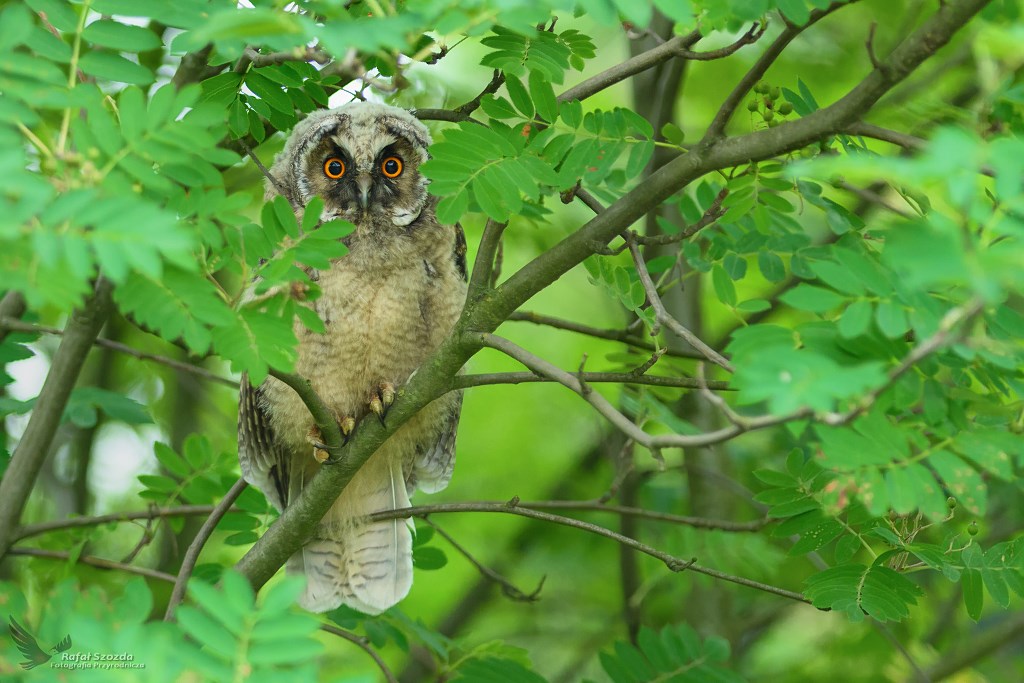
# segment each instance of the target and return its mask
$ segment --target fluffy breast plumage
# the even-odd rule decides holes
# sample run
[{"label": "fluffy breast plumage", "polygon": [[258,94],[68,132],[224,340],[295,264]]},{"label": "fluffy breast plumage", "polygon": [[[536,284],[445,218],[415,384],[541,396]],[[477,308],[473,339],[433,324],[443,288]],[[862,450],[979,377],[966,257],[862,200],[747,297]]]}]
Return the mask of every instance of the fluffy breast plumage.
[{"label": "fluffy breast plumage", "polygon": [[[322,295],[312,304],[326,325],[325,333],[313,333],[296,322],[296,332],[300,342],[296,373],[310,379],[316,391],[338,415],[361,419],[366,413],[369,393],[383,382],[401,386],[422,362],[442,343],[458,317],[465,295],[465,282],[455,255],[457,248],[456,229],[429,221],[402,235],[393,235],[381,240],[363,239],[353,242],[350,253],[334,262],[330,268],[314,274]],[[308,412],[292,391],[275,381],[266,388],[276,434],[293,449],[307,450],[306,434],[312,423]]]}]

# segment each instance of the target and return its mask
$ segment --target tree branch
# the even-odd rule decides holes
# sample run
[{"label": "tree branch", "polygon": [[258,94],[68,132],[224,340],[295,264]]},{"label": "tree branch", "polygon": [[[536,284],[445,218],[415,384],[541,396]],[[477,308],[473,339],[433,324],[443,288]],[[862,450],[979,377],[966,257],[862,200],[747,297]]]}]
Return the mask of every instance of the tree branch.
[{"label": "tree branch", "polygon": [[218,524],[247,485],[245,479],[239,479],[228,491],[222,500],[218,503],[204,523],[188,548],[177,576],[174,580],[174,587],[165,612],[164,620],[169,622],[173,619],[177,605],[184,599],[188,582],[203,548]]},{"label": "tree branch", "polygon": [[945,44],[966,23],[987,4],[990,0],[963,0],[946,3],[893,51],[884,62],[888,68],[871,72],[846,95],[836,102],[799,119],[783,123],[776,127],[758,130],[742,136],[720,139],[707,138],[690,152],[671,161],[582,227],[526,265],[496,289],[486,310],[488,320],[503,320],[527,300],[591,254],[594,244],[605,244],[647,213],[650,209],[704,174],[799,149],[824,137],[841,132],[861,118],[881,97]]},{"label": "tree branch", "polygon": [[[697,379],[686,377],[672,377],[640,374],[636,373],[586,372],[575,375],[586,383],[617,383],[680,388],[698,389],[703,386]],[[458,375],[454,378],[452,389],[462,389],[475,387],[506,384],[541,383],[554,381],[549,378],[529,372],[506,372],[499,373]],[[722,391],[731,390],[726,381],[708,381],[707,385],[710,389]]]},{"label": "tree branch", "polygon": [[585,99],[625,79],[679,56],[681,51],[686,51],[703,37],[697,29],[688,34],[675,37],[645,52],[635,56],[600,73],[565,91],[557,97],[559,102]]},{"label": "tree branch", "polygon": [[850,135],[871,138],[890,143],[910,151],[919,151],[927,145],[927,141],[919,137],[859,121],[847,127],[845,132]]},{"label": "tree branch", "polygon": [[26,304],[24,298],[20,292],[12,291],[7,291],[0,301],[0,343],[2,343],[6,337],[9,330],[14,329],[3,325],[3,322],[9,320],[20,323],[19,318],[23,315],[26,309]]},{"label": "tree branch", "polygon": [[[695,349],[705,358],[731,373],[734,369],[727,359],[705,343],[668,313],[649,274],[646,264],[639,250],[635,236],[631,233],[627,233],[626,240],[642,285],[646,293],[649,303],[654,309],[657,322],[665,326]],[[658,332],[654,329],[652,335]]]},{"label": "tree branch", "polygon": [[473,565],[481,575],[500,586],[504,595],[514,601],[523,602],[536,602],[543,587],[546,577],[542,577],[534,591],[528,594],[519,589],[509,580],[497,572],[484,565],[442,528],[424,516],[424,522],[430,526]]},{"label": "tree branch", "polygon": [[22,511],[49,450],[69,397],[92,345],[110,314],[112,307],[110,282],[100,275],[95,284],[93,295],[78,309],[72,313],[24,433],[15,450],[0,485],[0,557],[4,556],[12,544]]},{"label": "tree branch", "polygon": [[[660,350],[653,343],[645,341],[623,330],[612,330],[597,328],[566,320],[529,311],[514,311],[506,319],[510,321],[523,321],[578,333],[597,338],[622,342],[631,346],[653,352]],[[667,350],[665,356],[694,359],[701,359],[705,357],[696,352]]]},{"label": "tree branch", "polygon": [[706,132],[704,142],[722,136],[729,121],[743,99],[782,53],[792,40],[825,16],[853,2],[834,2],[826,8],[812,11],[809,20],[802,27],[788,22],[786,27],[764,52],[725,99]]},{"label": "tree branch", "polygon": [[320,625],[320,629],[349,641],[358,646],[372,658],[384,676],[387,683],[398,683],[397,679],[377,652],[371,646],[368,640],[331,624],[324,623]]},{"label": "tree branch", "polygon": [[444,512],[481,512],[510,514],[553,523],[578,529],[613,540],[621,544],[660,560],[673,572],[691,571],[809,604],[811,602],[801,594],[729,574],[698,565],[695,560],[683,560],[638,541],[595,524],[520,506],[517,498],[505,503],[479,503],[424,506],[379,512],[369,516],[373,521],[417,517]]},{"label": "tree branch", "polygon": [[495,260],[507,223],[500,223],[489,218],[485,225],[473,266],[468,288],[467,301],[474,301],[480,298],[491,289],[491,283]]},{"label": "tree branch", "polygon": [[213,512],[215,506],[209,505],[187,505],[178,507],[162,508],[152,508],[147,510],[116,513],[95,516],[75,517],[69,519],[38,523],[19,527],[14,536],[14,542],[42,534],[70,529],[98,526],[111,523],[174,517],[206,516]]},{"label": "tree branch", "polygon": [[[216,374],[198,366],[183,362],[164,356],[141,351],[123,343],[98,337],[93,343],[96,346],[110,349],[133,357],[142,360],[146,360],[158,363],[179,371],[186,372],[235,389],[239,386],[234,380]],[[4,316],[0,316],[0,336],[5,331],[16,331],[40,334],[64,335],[66,331],[56,328],[25,322]]]},{"label": "tree branch", "polygon": [[[145,577],[164,581],[173,582],[174,578],[172,575],[156,570],[122,563],[92,556],[81,555],[76,558],[76,562],[102,569],[121,571]],[[24,556],[67,561],[71,559],[71,552],[32,548],[14,547],[9,549],[7,554],[11,556]]]},{"label": "tree branch", "polygon": [[[591,254],[593,243],[605,244],[678,190],[705,173],[786,153],[841,131],[861,118],[878,99],[942,46],[989,1],[963,0],[945,3],[883,61],[887,68],[873,71],[842,99],[805,117],[735,138],[707,140],[689,152],[671,161],[592,220],[522,268],[484,298],[468,304],[452,333],[400,391],[385,426],[374,420],[361,420],[337,463],[320,469],[299,495],[235,567],[258,589],[300,548],[353,475],[392,432],[447,389],[463,364],[483,345],[483,335],[494,330],[522,304]],[[700,446],[730,438],[744,431],[733,425],[717,431],[690,437],[674,435],[649,438],[655,448],[667,445]],[[752,418],[754,429],[780,424],[793,416]]]}]

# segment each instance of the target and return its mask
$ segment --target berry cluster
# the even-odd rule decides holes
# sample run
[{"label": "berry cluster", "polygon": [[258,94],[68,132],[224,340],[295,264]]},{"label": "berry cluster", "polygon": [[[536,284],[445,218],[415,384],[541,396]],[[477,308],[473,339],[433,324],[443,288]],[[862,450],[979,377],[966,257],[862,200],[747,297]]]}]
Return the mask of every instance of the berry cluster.
[{"label": "berry cluster", "polygon": [[752,113],[759,113],[768,127],[774,127],[778,125],[780,118],[792,113],[793,105],[786,101],[778,102],[782,92],[779,87],[770,85],[764,82],[760,82],[753,87],[753,92],[759,96],[748,101],[747,108]]}]

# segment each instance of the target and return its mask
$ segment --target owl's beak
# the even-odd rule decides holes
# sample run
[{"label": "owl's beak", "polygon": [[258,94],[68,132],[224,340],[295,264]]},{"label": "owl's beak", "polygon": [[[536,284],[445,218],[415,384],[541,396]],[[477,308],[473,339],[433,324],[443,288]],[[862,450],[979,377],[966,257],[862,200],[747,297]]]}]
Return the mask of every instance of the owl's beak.
[{"label": "owl's beak", "polygon": [[372,177],[368,174],[361,174],[357,176],[356,180],[359,191],[359,203],[361,208],[365,211],[368,207],[369,195],[372,184]]}]

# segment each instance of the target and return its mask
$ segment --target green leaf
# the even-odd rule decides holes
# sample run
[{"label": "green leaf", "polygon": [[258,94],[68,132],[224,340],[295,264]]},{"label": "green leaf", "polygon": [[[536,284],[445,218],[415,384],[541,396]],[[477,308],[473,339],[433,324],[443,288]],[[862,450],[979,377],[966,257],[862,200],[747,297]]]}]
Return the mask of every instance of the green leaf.
[{"label": "green leaf", "polygon": [[870,325],[872,317],[872,305],[870,301],[866,300],[858,300],[850,304],[844,312],[840,319],[837,327],[840,335],[845,338],[850,339],[859,336],[867,331]]},{"label": "green leaf", "polygon": [[805,593],[815,607],[845,612],[852,621],[863,620],[862,610],[879,621],[900,621],[909,615],[909,605],[916,604],[916,599],[923,594],[917,586],[895,571],[883,566],[866,567],[857,563],[830,568],[807,579]]},{"label": "green leaf", "polygon": [[183,478],[190,475],[191,469],[184,459],[174,451],[167,445],[161,442],[153,443],[155,456],[162,467],[175,476]]},{"label": "green leaf", "polygon": [[553,89],[550,82],[540,72],[534,71],[530,73],[528,80],[529,86],[529,91],[538,113],[543,119],[549,122],[554,122],[558,117],[559,106]]},{"label": "green leaf", "polygon": [[513,104],[522,115],[528,119],[533,119],[535,111],[533,103],[528,92],[519,79],[510,75],[506,80],[506,88]]},{"label": "green leaf", "polygon": [[160,39],[153,31],[142,27],[123,24],[116,21],[101,19],[88,25],[83,32],[82,38],[94,44],[128,52],[139,52],[159,48],[162,44]]},{"label": "green leaf", "polygon": [[891,338],[897,338],[902,337],[909,328],[906,312],[900,303],[890,300],[882,300],[878,305],[876,310],[875,319],[879,328],[886,337]]},{"label": "green leaf", "polygon": [[440,549],[433,546],[420,546],[413,549],[413,563],[417,568],[425,570],[434,570],[442,568],[447,564],[447,555]]},{"label": "green leaf", "polygon": [[961,579],[964,603],[969,617],[976,622],[980,619],[984,602],[983,585],[983,579],[979,570],[968,568],[963,571]]},{"label": "green leaf", "polygon": [[261,99],[274,109],[289,116],[294,116],[294,106],[291,100],[279,85],[275,83],[262,74],[262,68],[248,72],[245,78],[246,85]]},{"label": "green leaf", "polygon": [[819,313],[824,313],[837,307],[844,302],[845,298],[833,291],[805,283],[801,283],[796,287],[780,296],[780,300],[796,309]]},{"label": "green leaf", "polygon": [[804,0],[777,0],[777,6],[782,13],[791,21],[798,26],[802,26],[808,22],[810,18],[810,11]]},{"label": "green leaf", "polygon": [[86,73],[99,79],[138,85],[150,85],[154,80],[154,74],[145,67],[116,54],[93,51],[82,56],[79,61],[79,67]]},{"label": "green leaf", "polygon": [[712,270],[712,278],[714,287],[716,294],[720,301],[728,306],[735,306],[737,300],[736,295],[735,286],[732,280],[726,272],[721,266],[716,265]]},{"label": "green leaf", "polygon": [[786,271],[785,266],[781,258],[773,252],[767,251],[760,251],[758,254],[758,266],[764,278],[772,282],[780,282],[784,280],[786,276]]}]

